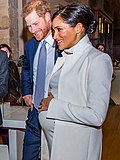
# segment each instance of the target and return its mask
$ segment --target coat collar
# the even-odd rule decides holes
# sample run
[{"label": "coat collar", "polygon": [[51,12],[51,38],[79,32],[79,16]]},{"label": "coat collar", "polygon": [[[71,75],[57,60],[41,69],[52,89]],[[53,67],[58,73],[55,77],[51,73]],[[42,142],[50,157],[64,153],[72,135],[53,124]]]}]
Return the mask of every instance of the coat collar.
[{"label": "coat collar", "polygon": [[[69,68],[73,69],[72,68],[79,59],[79,62],[82,63],[83,61],[87,56],[91,47],[91,44],[87,35],[81,39],[75,46],[62,52],[63,57],[59,57],[57,60],[56,65],[55,65],[53,70],[52,75],[63,66],[63,64],[66,66],[68,67],[64,67],[64,71],[67,70],[71,69]],[[69,52],[74,54],[67,54],[64,52]]]},{"label": "coat collar", "polygon": [[77,55],[78,56],[82,56],[80,55],[84,54],[84,50],[86,47],[86,45],[91,45],[91,42],[89,40],[88,35],[85,35],[77,44],[72,47],[68,49],[65,49],[63,53],[61,54],[64,54],[68,53],[68,55],[74,54],[74,57],[76,53]]}]

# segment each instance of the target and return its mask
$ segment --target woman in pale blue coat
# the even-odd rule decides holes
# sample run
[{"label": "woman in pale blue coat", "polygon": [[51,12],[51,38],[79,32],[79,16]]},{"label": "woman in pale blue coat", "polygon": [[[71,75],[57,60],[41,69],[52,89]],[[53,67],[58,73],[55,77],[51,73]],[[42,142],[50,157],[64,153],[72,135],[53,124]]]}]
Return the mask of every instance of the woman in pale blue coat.
[{"label": "woman in pale blue coat", "polygon": [[[60,50],[64,50],[62,53],[63,57],[58,58],[50,79],[48,89],[48,97],[42,100],[41,105],[39,108],[40,113],[39,118],[40,122],[47,139],[48,143],[49,150],[51,154],[51,160],[101,160],[102,142],[102,125],[106,117],[109,101],[111,83],[113,70],[112,69],[112,65],[110,57],[106,54],[101,54],[101,52],[94,48],[89,40],[87,33],[94,33],[96,26],[96,22],[93,18],[93,14],[90,8],[80,3],[73,3],[64,7],[58,11],[53,15],[53,22],[52,26],[53,30],[53,37],[57,42]],[[47,118],[43,116],[47,116]]]}]

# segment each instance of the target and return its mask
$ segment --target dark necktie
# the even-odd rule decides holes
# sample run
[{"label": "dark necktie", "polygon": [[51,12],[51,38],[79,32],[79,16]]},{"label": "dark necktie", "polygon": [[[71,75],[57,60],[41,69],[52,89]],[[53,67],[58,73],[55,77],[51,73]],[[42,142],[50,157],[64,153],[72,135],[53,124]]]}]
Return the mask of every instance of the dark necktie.
[{"label": "dark necktie", "polygon": [[37,69],[36,82],[35,90],[34,99],[34,105],[37,110],[39,106],[39,105],[41,101],[44,97],[45,84],[46,70],[46,64],[47,56],[46,45],[45,47],[46,42],[44,40],[41,45],[39,56],[38,61]]}]

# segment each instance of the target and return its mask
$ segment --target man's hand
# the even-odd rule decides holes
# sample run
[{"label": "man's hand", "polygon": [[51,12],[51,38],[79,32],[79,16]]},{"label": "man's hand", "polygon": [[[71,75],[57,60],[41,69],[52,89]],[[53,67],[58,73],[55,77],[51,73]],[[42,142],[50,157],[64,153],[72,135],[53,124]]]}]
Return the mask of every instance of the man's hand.
[{"label": "man's hand", "polygon": [[24,99],[27,106],[31,108],[31,110],[33,110],[32,97],[32,95],[26,95],[22,98]]}]

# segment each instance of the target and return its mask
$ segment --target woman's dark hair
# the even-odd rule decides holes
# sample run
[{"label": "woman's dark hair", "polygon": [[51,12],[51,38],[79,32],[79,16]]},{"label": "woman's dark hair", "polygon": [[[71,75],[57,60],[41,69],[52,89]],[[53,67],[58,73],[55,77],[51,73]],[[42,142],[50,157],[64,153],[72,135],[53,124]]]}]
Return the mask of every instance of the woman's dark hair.
[{"label": "woman's dark hair", "polygon": [[85,29],[85,32],[89,34],[94,33],[96,29],[97,25],[97,22],[98,21],[94,20],[94,16],[92,10],[87,6],[81,3],[70,3],[72,4],[63,7],[53,14],[52,20],[52,22],[55,17],[59,16],[63,19],[65,23],[69,24],[71,27],[75,27],[77,24],[78,23],[82,23]]},{"label": "woman's dark hair", "polygon": [[99,46],[103,46],[105,51],[105,44],[101,43],[99,43],[97,44],[96,45],[97,50]]},{"label": "woman's dark hair", "polygon": [[1,49],[6,47],[10,53],[9,59],[11,60],[12,58],[12,51],[10,47],[6,44],[0,44],[0,49]]}]

